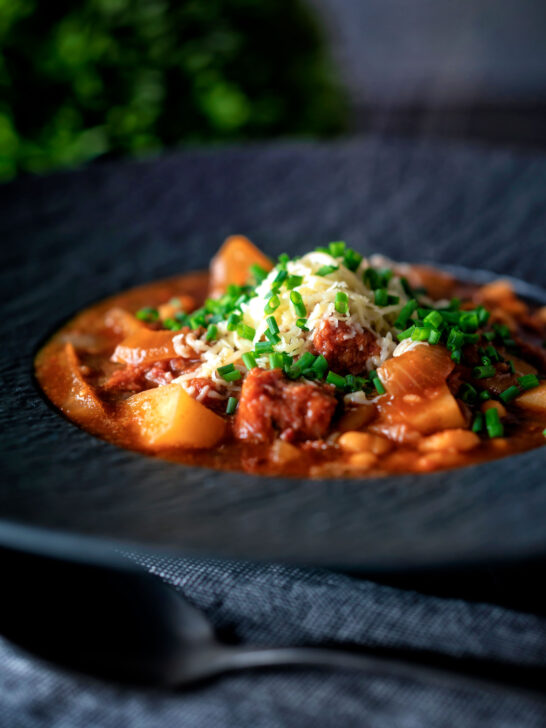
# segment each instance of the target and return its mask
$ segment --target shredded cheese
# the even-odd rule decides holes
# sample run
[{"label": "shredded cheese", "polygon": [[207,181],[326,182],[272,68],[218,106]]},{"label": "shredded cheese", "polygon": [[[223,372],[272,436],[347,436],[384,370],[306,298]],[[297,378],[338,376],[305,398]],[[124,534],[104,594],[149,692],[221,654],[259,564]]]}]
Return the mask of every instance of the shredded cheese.
[{"label": "shredded cheese", "polygon": [[[370,265],[366,259],[362,260],[357,270],[352,272],[329,254],[316,251],[286,263],[287,275],[302,276],[302,283],[295,288],[300,294],[307,313],[306,332],[295,324],[299,318],[290,299],[290,291],[283,285],[277,293],[280,302],[273,314],[278,324],[280,341],[274,346],[276,351],[298,358],[311,348],[314,331],[327,319],[336,326],[341,321],[349,326],[348,339],[366,329],[375,335],[380,352],[367,361],[368,370],[376,368],[393,355],[396,345],[393,325],[401,309],[408,299],[398,277],[393,276],[387,286],[388,293],[400,299],[395,305],[377,306],[374,302],[374,293],[363,280],[363,273]],[[246,371],[241,358],[244,353],[253,351],[256,343],[262,339],[268,326],[264,310],[268,302],[267,294],[271,292],[273,282],[278,272],[275,268],[256,289],[257,295],[241,306],[242,322],[256,330],[253,341],[243,338],[235,331],[228,331],[226,322],[217,323],[218,334],[216,340],[207,342],[204,333],[200,338],[193,334],[174,336],[173,343],[177,355],[182,357],[199,356],[201,363],[197,368],[183,374],[175,380],[181,384],[194,378],[201,377],[226,384],[216,371],[219,367],[232,364],[243,373]],[[346,314],[339,313],[335,306],[336,294],[341,291],[347,295],[348,309]],[[324,266],[339,266],[336,270],[324,276],[317,275],[317,271]],[[267,355],[255,355],[258,365],[267,363]]]}]

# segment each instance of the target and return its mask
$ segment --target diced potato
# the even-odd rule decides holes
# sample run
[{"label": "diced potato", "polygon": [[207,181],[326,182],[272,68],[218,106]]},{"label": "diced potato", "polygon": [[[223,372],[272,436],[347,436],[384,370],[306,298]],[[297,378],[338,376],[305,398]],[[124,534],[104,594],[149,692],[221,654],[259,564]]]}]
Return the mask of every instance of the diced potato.
[{"label": "diced potato", "polygon": [[496,409],[500,418],[506,417],[507,413],[506,409],[502,403],[495,400],[488,400],[483,403],[480,410],[484,413],[491,409]]},{"label": "diced potato", "polygon": [[393,402],[391,407],[393,420],[401,421],[423,434],[427,434],[450,428],[464,428],[466,424],[464,416],[456,400],[447,386],[443,385],[437,389],[435,393],[416,403],[397,401]]},{"label": "diced potato", "polygon": [[378,459],[376,455],[371,452],[362,452],[360,453],[356,453],[351,455],[349,459],[349,464],[353,467],[357,469],[367,470],[371,468],[376,465]]},{"label": "diced potato", "polygon": [[223,419],[187,394],[179,384],[173,383],[133,395],[122,404],[122,413],[138,433],[142,446],[154,450],[179,447],[202,449],[211,448],[219,442],[224,435],[226,426]]},{"label": "diced potato", "polygon": [[135,365],[151,363],[167,359],[175,358],[177,355],[173,346],[173,336],[175,335],[172,331],[164,330],[155,331],[144,327],[143,329],[125,338],[116,348],[112,357],[113,362]]},{"label": "diced potato", "polygon": [[88,420],[104,416],[105,412],[104,406],[92,386],[86,382],[81,372],[79,359],[72,343],[67,343],[59,355],[59,366],[57,370],[57,380],[56,385],[62,396],[61,409],[69,416],[79,420]]},{"label": "diced potato", "polygon": [[242,285],[248,281],[250,265],[257,264],[267,271],[271,270],[273,266],[271,261],[247,238],[241,235],[229,236],[211,262],[210,267],[210,296],[222,295],[230,284]]},{"label": "diced potato", "polygon": [[530,410],[541,413],[546,413],[546,382],[542,382],[538,387],[529,390],[520,395],[514,400],[515,404]]}]

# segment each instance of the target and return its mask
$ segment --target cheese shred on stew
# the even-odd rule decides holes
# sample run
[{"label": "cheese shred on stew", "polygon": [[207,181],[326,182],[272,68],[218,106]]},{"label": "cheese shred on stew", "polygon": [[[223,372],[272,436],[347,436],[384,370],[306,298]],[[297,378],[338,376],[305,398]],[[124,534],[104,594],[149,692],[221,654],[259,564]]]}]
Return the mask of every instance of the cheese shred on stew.
[{"label": "cheese shred on stew", "polygon": [[424,472],[481,462],[546,444],[546,310],[520,300],[507,280],[480,286],[458,281],[435,269],[391,262],[378,256],[367,259],[340,240],[297,257],[282,254],[274,264],[245,237],[231,236],[212,260],[209,273],[188,274],[134,289],[87,309],[57,332],[36,357],[37,379],[52,402],[80,427],[121,446],[189,464],[267,474],[325,477],[403,472]]}]

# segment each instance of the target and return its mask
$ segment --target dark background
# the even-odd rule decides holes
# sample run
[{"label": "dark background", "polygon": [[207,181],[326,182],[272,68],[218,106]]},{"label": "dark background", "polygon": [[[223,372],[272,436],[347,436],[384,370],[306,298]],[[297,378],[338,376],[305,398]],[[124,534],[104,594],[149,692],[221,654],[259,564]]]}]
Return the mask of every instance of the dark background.
[{"label": "dark background", "polygon": [[0,179],[8,180],[22,173],[38,173],[107,158],[149,155],[177,147],[276,138],[315,139],[349,134],[392,133],[420,137],[450,137],[543,148],[546,144],[546,4],[540,0],[297,0],[57,0],[52,2],[0,0]]}]

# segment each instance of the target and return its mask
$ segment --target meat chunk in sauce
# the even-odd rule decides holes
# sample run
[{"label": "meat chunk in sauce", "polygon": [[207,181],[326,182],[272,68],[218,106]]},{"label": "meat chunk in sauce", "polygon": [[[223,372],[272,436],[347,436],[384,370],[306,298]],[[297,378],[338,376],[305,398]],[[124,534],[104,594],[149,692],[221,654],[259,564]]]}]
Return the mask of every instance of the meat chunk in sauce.
[{"label": "meat chunk in sauce", "polygon": [[333,388],[329,386],[287,381],[280,369],[268,370],[253,368],[245,379],[235,421],[235,434],[240,439],[258,442],[270,442],[278,432],[281,438],[290,441],[305,440],[322,438],[327,434],[337,403],[333,393]]},{"label": "meat chunk in sauce", "polygon": [[380,350],[374,334],[366,330],[356,331],[343,321],[337,321],[337,325],[334,321],[326,320],[319,327],[313,336],[313,345],[315,352],[325,357],[331,369],[340,374],[352,374],[357,375],[363,373],[366,369],[367,360],[372,356],[379,354]]}]

